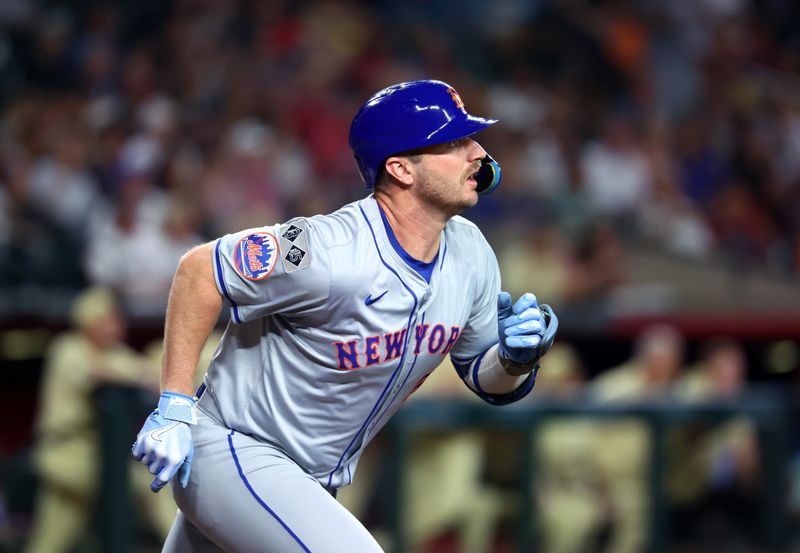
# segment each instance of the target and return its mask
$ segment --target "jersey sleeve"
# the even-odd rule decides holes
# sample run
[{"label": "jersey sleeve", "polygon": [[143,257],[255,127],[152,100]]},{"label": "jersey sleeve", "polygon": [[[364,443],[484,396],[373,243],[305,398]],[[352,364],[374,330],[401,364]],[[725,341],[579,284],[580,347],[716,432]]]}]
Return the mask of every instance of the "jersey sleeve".
[{"label": "jersey sleeve", "polygon": [[451,351],[451,357],[455,363],[468,363],[484,352],[498,341],[497,312],[497,298],[501,288],[501,279],[497,259],[489,244],[481,234],[480,263],[476,264],[474,292],[472,307],[467,321],[457,342]]},{"label": "jersey sleeve", "polygon": [[217,288],[230,305],[231,319],[236,323],[243,323],[274,314],[300,315],[323,308],[329,297],[331,277],[327,250],[320,236],[315,233],[313,225],[308,219],[296,219],[284,224],[255,228],[223,236],[216,241],[212,250],[214,274]]},{"label": "jersey sleeve", "polygon": [[483,264],[478,266],[473,307],[460,337],[451,351],[451,359],[458,375],[476,395],[491,405],[504,405],[518,401],[529,394],[535,383],[536,371],[532,372],[516,389],[503,394],[493,394],[485,392],[481,387],[478,377],[482,361],[490,348],[499,342],[497,318],[497,300],[501,287],[501,279],[497,259],[489,244],[483,238]]}]

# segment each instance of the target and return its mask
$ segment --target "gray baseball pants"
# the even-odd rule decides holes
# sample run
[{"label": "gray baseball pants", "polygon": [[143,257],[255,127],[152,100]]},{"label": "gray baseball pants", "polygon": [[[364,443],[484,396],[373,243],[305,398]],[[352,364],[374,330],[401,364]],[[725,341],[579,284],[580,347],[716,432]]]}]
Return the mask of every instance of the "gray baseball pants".
[{"label": "gray baseball pants", "polygon": [[198,424],[192,426],[194,457],[188,486],[184,489],[174,483],[171,487],[177,504],[180,509],[161,553],[382,553],[382,549],[360,522],[336,500],[328,491],[277,448],[226,428],[201,407],[198,411]]}]

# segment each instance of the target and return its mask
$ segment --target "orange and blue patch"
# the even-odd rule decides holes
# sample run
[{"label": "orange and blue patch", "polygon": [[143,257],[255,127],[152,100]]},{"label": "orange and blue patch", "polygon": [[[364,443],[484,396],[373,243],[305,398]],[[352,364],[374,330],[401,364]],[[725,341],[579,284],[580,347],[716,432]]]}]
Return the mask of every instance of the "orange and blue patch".
[{"label": "orange and blue patch", "polygon": [[278,257],[278,245],[276,237],[272,234],[267,232],[257,232],[244,237],[237,243],[234,253],[234,266],[240,275],[250,280],[261,280],[270,275],[274,268]]}]

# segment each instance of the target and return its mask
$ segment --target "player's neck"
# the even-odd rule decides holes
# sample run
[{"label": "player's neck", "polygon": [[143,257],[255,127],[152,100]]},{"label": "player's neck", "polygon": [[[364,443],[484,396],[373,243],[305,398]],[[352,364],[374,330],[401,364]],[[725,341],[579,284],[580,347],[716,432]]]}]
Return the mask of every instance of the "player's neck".
[{"label": "player's neck", "polygon": [[383,193],[376,191],[375,198],[383,212],[393,231],[397,240],[404,250],[415,259],[424,262],[429,262],[433,260],[439,249],[441,233],[448,220],[426,210],[410,195],[396,195]]}]

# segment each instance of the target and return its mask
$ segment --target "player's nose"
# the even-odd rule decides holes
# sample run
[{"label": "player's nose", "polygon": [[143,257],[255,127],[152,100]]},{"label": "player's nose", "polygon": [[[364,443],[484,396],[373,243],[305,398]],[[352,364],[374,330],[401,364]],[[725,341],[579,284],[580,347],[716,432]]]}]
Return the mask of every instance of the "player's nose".
[{"label": "player's nose", "polygon": [[471,162],[475,161],[479,161],[486,157],[487,153],[478,142],[468,137],[468,160]]}]

